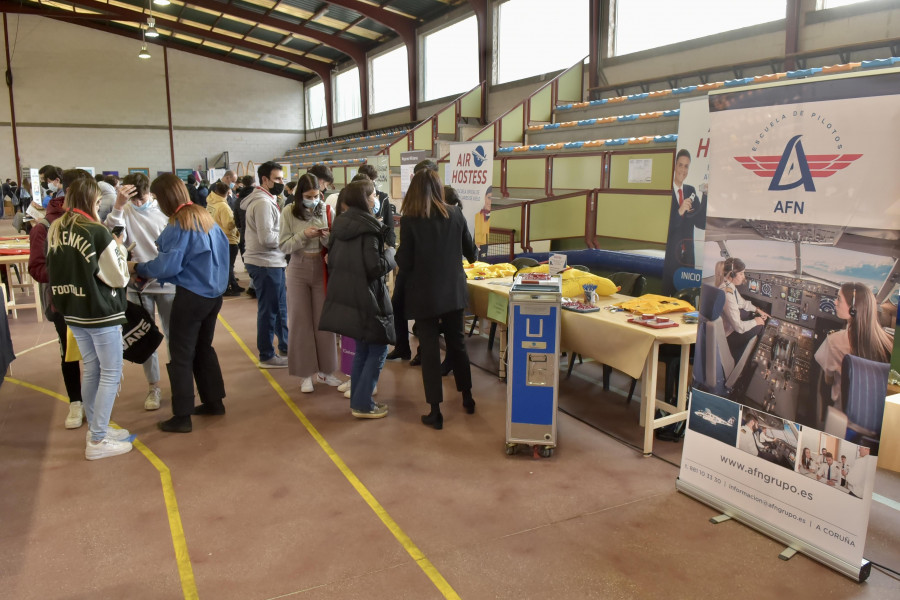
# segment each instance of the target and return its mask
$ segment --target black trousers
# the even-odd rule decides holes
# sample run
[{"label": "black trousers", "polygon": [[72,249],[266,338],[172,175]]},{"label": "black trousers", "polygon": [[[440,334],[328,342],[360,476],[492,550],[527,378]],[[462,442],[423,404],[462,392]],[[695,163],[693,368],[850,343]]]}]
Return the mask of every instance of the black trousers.
[{"label": "black trousers", "polygon": [[423,383],[425,391],[426,401],[430,404],[439,404],[443,397],[439,337],[442,333],[445,339],[447,356],[453,366],[453,372],[456,383],[457,390],[461,392],[471,390],[472,385],[470,364],[465,345],[463,318],[465,310],[461,309],[435,317],[416,320],[421,361]]},{"label": "black trousers", "polygon": [[60,313],[54,311],[52,321],[59,337],[61,357],[61,369],[68,398],[70,402],[82,402],[81,392],[80,367],[78,361],[66,362],[65,358],[67,347],[67,331],[64,316]]},{"label": "black trousers", "polygon": [[395,281],[392,299],[392,307],[394,318],[395,337],[396,341],[395,348],[406,355],[411,353],[409,342],[408,322],[405,316],[405,293],[406,275],[403,271],[399,271]]},{"label": "black trousers", "polygon": [[239,249],[239,244],[229,244],[229,287],[234,287],[237,283],[234,273],[234,266]]},{"label": "black trousers", "polygon": [[178,416],[190,416],[194,409],[194,381],[202,404],[220,407],[226,392],[217,355],[212,345],[217,316],[222,305],[222,297],[208,298],[198,295],[183,287],[177,286],[171,314],[169,347],[171,360],[167,366],[172,392],[173,415]]}]

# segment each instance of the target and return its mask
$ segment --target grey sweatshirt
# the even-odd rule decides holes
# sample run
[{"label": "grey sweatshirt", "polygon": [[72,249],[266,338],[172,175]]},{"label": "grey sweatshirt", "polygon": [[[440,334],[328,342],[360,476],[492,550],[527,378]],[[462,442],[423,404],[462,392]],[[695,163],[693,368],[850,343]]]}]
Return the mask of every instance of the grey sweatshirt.
[{"label": "grey sweatshirt", "polygon": [[280,211],[274,197],[261,188],[257,187],[241,201],[240,206],[246,213],[245,252],[243,259],[245,264],[263,267],[286,267],[285,254],[279,248]]}]

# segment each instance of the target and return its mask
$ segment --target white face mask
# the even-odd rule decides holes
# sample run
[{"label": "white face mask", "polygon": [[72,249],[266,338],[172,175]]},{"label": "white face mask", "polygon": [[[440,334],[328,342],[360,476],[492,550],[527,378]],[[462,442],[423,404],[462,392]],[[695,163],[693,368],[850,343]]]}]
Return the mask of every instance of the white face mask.
[{"label": "white face mask", "polygon": [[59,186],[55,183],[54,182],[50,182],[49,184],[48,182],[48,188],[51,192],[55,193],[59,190]]}]

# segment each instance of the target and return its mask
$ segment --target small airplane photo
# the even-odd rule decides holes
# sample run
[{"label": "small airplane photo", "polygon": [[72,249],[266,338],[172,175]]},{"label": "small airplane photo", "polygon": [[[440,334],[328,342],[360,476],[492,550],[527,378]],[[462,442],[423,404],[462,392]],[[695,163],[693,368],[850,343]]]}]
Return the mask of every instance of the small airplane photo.
[{"label": "small airplane photo", "polygon": [[731,416],[727,421],[711,412],[709,408],[707,408],[702,411],[697,409],[694,414],[715,425],[720,425],[733,426],[735,422],[735,418]]}]

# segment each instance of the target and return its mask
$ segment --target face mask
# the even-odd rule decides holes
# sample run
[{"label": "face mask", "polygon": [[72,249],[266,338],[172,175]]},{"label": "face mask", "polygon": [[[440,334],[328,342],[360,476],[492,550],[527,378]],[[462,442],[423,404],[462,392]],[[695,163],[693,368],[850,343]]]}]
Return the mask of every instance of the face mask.
[{"label": "face mask", "polygon": [[138,205],[134,203],[132,203],[133,208],[139,212],[143,212],[147,211],[150,207],[150,201],[146,201],[142,205]]},{"label": "face mask", "polygon": [[55,193],[59,190],[59,186],[56,184],[52,182],[48,183],[48,188],[50,192]]},{"label": "face mask", "polygon": [[232,182],[228,184],[228,186],[231,190],[232,189],[235,187],[235,183],[233,182]]},{"label": "face mask", "polygon": [[373,214],[377,214],[379,212],[380,206],[380,201],[381,200],[376,197],[374,206],[373,206],[372,210]]},{"label": "face mask", "polygon": [[273,196],[277,196],[281,194],[284,190],[284,183],[274,183],[272,187],[268,190]]},{"label": "face mask", "polygon": [[303,198],[302,202],[304,207],[311,209],[315,207],[318,204],[319,200],[318,198],[310,199]]}]

